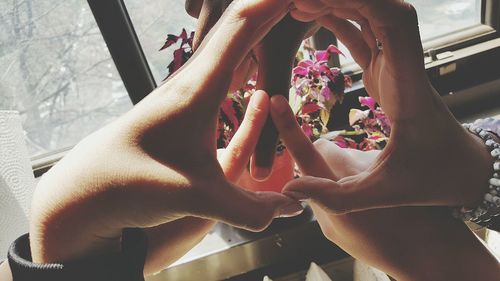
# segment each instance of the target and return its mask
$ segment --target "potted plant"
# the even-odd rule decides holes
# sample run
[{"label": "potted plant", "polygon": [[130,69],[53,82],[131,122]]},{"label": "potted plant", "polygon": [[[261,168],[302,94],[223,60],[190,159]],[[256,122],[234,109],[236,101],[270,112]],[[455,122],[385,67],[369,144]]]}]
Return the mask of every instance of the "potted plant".
[{"label": "potted plant", "polygon": [[[344,55],[336,46],[331,45],[325,50],[314,50],[306,38],[297,54],[293,67],[289,93],[289,99],[290,105],[297,119],[305,134],[313,141],[323,138],[333,141],[341,147],[365,150],[382,149],[387,142],[390,132],[390,122],[381,109],[371,97],[359,97],[360,105],[367,110],[351,109],[349,116],[350,125],[344,130],[335,132],[328,132],[327,125],[330,120],[330,112],[335,105],[342,103],[346,89],[352,86],[351,78],[343,73],[339,68],[329,66],[328,62],[333,54]],[[246,108],[249,97],[255,92],[258,78],[257,72],[250,79],[243,88],[228,94],[220,109],[217,142],[218,148],[225,148],[241,124]],[[283,144],[279,143],[276,148],[276,155],[271,176],[263,181],[254,180],[248,172],[241,177],[240,184],[245,187],[257,191],[280,191],[286,183],[298,174],[294,166],[293,160]],[[169,34],[164,45],[160,50],[166,49],[178,43],[177,47],[173,52],[173,59],[168,66],[168,77],[183,65],[193,54],[192,45],[194,32],[188,33],[184,28],[179,35]]]}]

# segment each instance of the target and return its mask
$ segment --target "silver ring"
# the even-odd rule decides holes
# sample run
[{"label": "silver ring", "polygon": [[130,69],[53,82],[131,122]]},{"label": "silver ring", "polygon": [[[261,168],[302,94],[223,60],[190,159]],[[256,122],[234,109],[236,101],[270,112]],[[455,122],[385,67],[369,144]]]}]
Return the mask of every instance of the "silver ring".
[{"label": "silver ring", "polygon": [[378,50],[382,51],[383,50],[383,46],[382,42],[378,39],[376,39],[376,45],[378,49]]}]

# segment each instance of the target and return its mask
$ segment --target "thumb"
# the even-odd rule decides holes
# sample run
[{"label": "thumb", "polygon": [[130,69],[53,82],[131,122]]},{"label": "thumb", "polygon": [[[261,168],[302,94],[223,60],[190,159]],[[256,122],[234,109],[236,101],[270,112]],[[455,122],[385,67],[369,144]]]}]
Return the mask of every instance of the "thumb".
[{"label": "thumb", "polygon": [[234,185],[228,182],[218,186],[216,192],[213,191],[206,194],[208,198],[203,205],[203,209],[199,209],[200,216],[224,222],[234,226],[253,231],[260,231],[266,228],[272,221],[275,217],[288,217],[300,214],[303,210],[302,205],[296,200],[282,194],[273,192],[252,192]]},{"label": "thumb", "polygon": [[342,196],[338,196],[340,185],[336,182],[332,180],[324,178],[308,176],[304,176],[288,183],[283,190],[283,194],[300,201],[310,201],[317,204],[327,211],[333,213],[340,214],[349,212],[346,206]]},{"label": "thumb", "polygon": [[382,208],[404,206],[408,206],[410,202],[404,187],[394,188],[379,171],[365,171],[356,175],[343,178],[337,182],[329,179],[307,176],[289,182],[283,189],[283,194],[300,201],[311,201],[318,204],[327,211],[337,214],[342,214],[357,211]]}]

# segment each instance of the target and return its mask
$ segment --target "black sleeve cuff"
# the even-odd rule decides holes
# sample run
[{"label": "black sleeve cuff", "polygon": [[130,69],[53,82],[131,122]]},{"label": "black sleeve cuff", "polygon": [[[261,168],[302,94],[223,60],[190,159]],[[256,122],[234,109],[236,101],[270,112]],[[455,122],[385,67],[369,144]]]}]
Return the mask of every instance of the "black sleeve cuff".
[{"label": "black sleeve cuff", "polygon": [[78,281],[82,280],[105,281],[144,281],[143,271],[147,250],[147,241],[145,233],[140,229],[124,229],[122,237],[122,251],[119,253],[115,253],[103,256],[91,257],[64,263],[42,264],[36,264],[32,262],[28,233],[24,235],[14,241],[10,247],[8,253],[8,260],[14,281],[30,281],[49,280],[53,281],[64,280],[74,280]]}]

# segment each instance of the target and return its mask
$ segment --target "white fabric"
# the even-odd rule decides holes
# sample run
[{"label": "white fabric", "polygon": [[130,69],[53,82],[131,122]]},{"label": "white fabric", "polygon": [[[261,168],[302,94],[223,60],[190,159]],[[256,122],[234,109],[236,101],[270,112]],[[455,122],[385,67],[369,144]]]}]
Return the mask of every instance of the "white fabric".
[{"label": "white fabric", "polygon": [[22,234],[28,232],[29,211],[35,182],[30,161],[24,139],[24,134],[21,123],[21,119],[18,113],[14,111],[0,111],[0,260],[6,257],[8,248],[13,240]]}]

